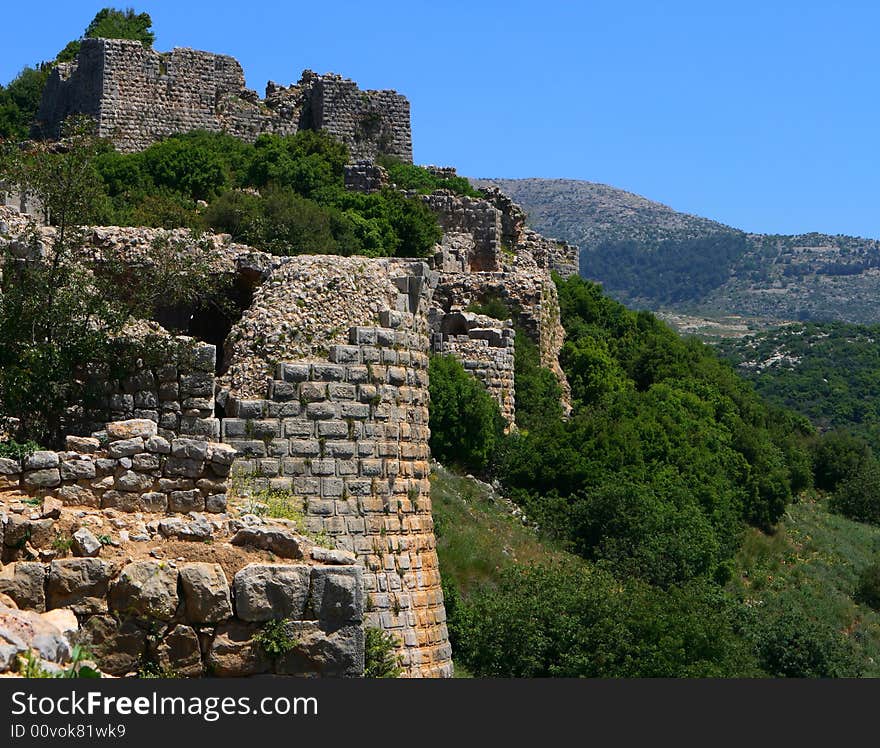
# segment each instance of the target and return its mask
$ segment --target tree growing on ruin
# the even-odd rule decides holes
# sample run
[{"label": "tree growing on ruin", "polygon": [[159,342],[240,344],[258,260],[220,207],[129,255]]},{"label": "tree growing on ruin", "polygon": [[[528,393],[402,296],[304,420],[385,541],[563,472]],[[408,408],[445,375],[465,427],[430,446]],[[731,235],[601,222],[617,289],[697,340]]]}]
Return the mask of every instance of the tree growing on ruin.
[{"label": "tree growing on ruin", "polygon": [[104,146],[91,134],[95,124],[86,117],[67,121],[59,144],[33,144],[26,150],[6,144],[0,153],[0,179],[24,189],[42,208],[50,226],[42,229],[32,222],[23,234],[3,243],[0,255],[0,415],[18,419],[18,439],[32,439],[47,445],[60,443],[71,403],[80,403],[87,396],[92,372],[110,366],[121,375],[150,353],[147,349],[162,336],[128,335],[133,322],[149,318],[158,305],[193,304],[218,296],[222,277],[214,269],[211,246],[194,235],[178,242],[164,237],[136,253],[111,248],[88,248],[86,227],[97,213],[104,195],[94,169],[94,158]]},{"label": "tree growing on ruin", "polygon": [[[148,13],[138,13],[132,8],[121,10],[113,8],[103,8],[96,15],[86,28],[82,38],[104,38],[137,40],[150,49],[155,41],[155,35],[152,29],[152,19]],[[64,62],[74,60],[79,51],[82,39],[71,41],[59,54],[55,62]]]}]

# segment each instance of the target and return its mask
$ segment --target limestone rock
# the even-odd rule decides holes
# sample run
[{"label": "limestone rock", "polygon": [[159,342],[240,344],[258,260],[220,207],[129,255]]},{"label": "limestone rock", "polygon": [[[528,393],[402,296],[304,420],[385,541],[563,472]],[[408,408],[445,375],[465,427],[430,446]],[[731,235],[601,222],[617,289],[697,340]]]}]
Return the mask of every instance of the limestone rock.
[{"label": "limestone rock", "polygon": [[295,642],[294,647],[287,653],[281,656],[275,664],[275,672],[282,675],[289,674],[329,677],[362,677],[364,670],[364,631],[362,626],[358,624],[345,626],[330,632],[323,631],[317,623],[310,621],[291,621],[286,624],[285,631]]},{"label": "limestone rock", "polygon": [[323,622],[336,626],[350,622],[360,622],[363,618],[363,572],[360,566],[335,567],[331,566],[315,566],[311,571],[310,609],[313,617]]},{"label": "limestone rock", "polygon": [[305,542],[303,538],[289,530],[279,527],[270,527],[255,526],[240,528],[230,541],[233,545],[242,546],[253,546],[257,548],[270,551],[283,558],[299,559],[303,557],[302,547]]},{"label": "limestone rock", "polygon": [[[19,653],[25,652],[30,648],[34,649],[40,657],[51,662],[62,663],[70,658],[70,643],[59,628],[32,611],[5,608],[0,610],[0,646],[17,648]],[[6,656],[0,655],[0,659],[8,660],[9,650],[5,651]]]},{"label": "limestone rock", "polygon": [[81,437],[68,435],[65,439],[66,450],[86,454],[91,454],[97,451],[100,447],[100,441],[92,437]]},{"label": "limestone rock", "polygon": [[62,510],[64,505],[62,501],[58,499],[50,497],[47,497],[43,499],[41,506],[40,515],[41,519],[58,519],[61,515]]},{"label": "limestone rock", "polygon": [[101,669],[111,675],[118,676],[136,672],[145,655],[147,646],[146,633],[131,620],[119,621],[113,616],[104,615],[87,618],[79,634],[78,640],[96,659]]},{"label": "limestone rock", "polygon": [[25,458],[24,465],[25,470],[44,470],[59,467],[59,458],[57,453],[52,451],[37,451]]},{"label": "limestone rock", "polygon": [[239,571],[235,576],[233,585],[234,589],[236,614],[242,620],[252,622],[261,622],[276,618],[286,618],[299,619],[303,617],[309,592],[309,568],[304,566],[296,566],[277,564],[250,564]]},{"label": "limestone rock", "polygon": [[231,621],[219,625],[208,652],[208,666],[215,675],[223,677],[245,677],[268,672],[272,663],[261,647],[253,641],[253,635],[258,630],[257,626],[236,621]]},{"label": "limestone rock", "polygon": [[109,563],[99,559],[89,558],[59,559],[50,563],[47,590],[47,608],[69,607],[79,615],[83,615],[106,612],[108,588],[113,566]]},{"label": "limestone rock", "polygon": [[0,570],[0,592],[10,597],[19,608],[40,611],[44,611],[46,607],[45,585],[46,581],[46,567],[41,562],[20,562],[7,565]]},{"label": "limestone rock", "polygon": [[196,624],[217,623],[231,617],[233,613],[228,582],[220,564],[200,563],[191,563],[180,568],[180,577],[187,620]]},{"label": "limestone rock", "polygon": [[355,554],[348,551],[316,547],[311,549],[311,555],[312,559],[322,564],[343,565],[351,565],[356,563],[356,558]]},{"label": "limestone rock", "polygon": [[49,468],[29,471],[24,473],[24,484],[27,489],[36,489],[53,488],[59,486],[61,482],[60,472],[58,468]]},{"label": "limestone rock", "polygon": [[178,624],[173,627],[162,639],[154,649],[153,654],[159,666],[165,671],[171,674],[183,677],[197,677],[203,674],[200,645],[198,637],[194,630],[189,626]]},{"label": "limestone rock", "polygon": [[128,440],[136,438],[147,439],[157,435],[157,425],[154,421],[147,419],[131,419],[124,421],[119,421],[107,424],[106,428],[107,436],[111,441]]},{"label": "limestone rock", "polygon": [[158,527],[159,532],[166,538],[176,537],[182,540],[196,541],[203,541],[208,540],[213,537],[213,530],[210,524],[201,519],[191,521],[176,517],[160,520]]},{"label": "limestone rock", "polygon": [[110,602],[113,610],[129,615],[140,615],[167,621],[173,619],[178,606],[178,596],[177,592],[178,572],[168,566],[165,562],[153,561],[136,561],[125,566],[110,592]]},{"label": "limestone rock", "polygon": [[72,548],[74,555],[82,557],[95,557],[100,554],[102,546],[99,540],[87,528],[83,527],[72,534]]}]

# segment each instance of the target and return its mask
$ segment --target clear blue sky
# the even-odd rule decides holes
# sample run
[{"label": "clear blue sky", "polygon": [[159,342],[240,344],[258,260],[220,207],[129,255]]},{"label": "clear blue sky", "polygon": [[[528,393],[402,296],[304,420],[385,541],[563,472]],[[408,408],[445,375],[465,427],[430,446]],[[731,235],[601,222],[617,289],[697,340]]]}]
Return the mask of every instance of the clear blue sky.
[{"label": "clear blue sky", "polygon": [[[242,62],[250,86],[262,93],[267,80],[294,82],[303,68],[342,73],[368,88],[396,88],[412,102],[415,159],[419,163],[451,164],[468,176],[567,177],[607,183],[751,231],[787,233],[818,231],[880,237],[877,136],[880,115],[878,38],[880,3],[864,1],[757,0],[609,0],[573,2],[490,2],[447,0],[396,2],[278,2],[231,0],[139,1],[134,8],[152,14],[158,50],[187,46],[231,54]],[[43,0],[4,3],[0,40],[0,81],[8,81],[25,64],[52,58],[69,39],[78,36],[104,2]]]}]

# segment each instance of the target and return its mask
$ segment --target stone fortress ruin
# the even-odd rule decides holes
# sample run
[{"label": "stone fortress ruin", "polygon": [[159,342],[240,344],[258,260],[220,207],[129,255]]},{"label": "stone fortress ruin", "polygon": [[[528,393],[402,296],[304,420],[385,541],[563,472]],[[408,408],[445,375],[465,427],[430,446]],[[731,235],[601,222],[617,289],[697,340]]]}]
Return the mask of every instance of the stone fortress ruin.
[{"label": "stone fortress ruin", "polygon": [[[452,662],[431,516],[428,363],[431,353],[452,354],[495,396],[510,428],[515,428],[514,323],[528,334],[568,392],[558,358],[564,335],[552,272],[578,273],[578,249],[526,229],[524,212],[496,189],[472,199],[441,190],[421,197],[436,215],[444,235],[428,260],[329,256],[277,257],[213,236],[218,268],[247,290],[242,317],[213,340],[191,319],[191,356],[143,368],[127,379],[102,381],[102,401],[78,408],[64,452],[37,452],[22,461],[0,460],[0,615],[17,619],[22,641],[0,642],[0,670],[7,668],[28,641],[39,641],[44,661],[64,661],[68,634],[83,642],[108,674],[136,674],[145,662],[168,674],[241,676],[261,674],[355,676],[363,674],[365,624],[394,635],[404,676],[450,677]],[[412,161],[409,102],[395,91],[363,91],[339,76],[305,72],[298,84],[286,88],[270,84],[264,101],[245,88],[241,66],[231,57],[184,49],[162,54],[125,40],[85,39],[77,61],[57,66],[45,88],[36,135],[55,138],[66,115],[88,113],[120,150],[135,151],[173,133],[205,128],[252,140],[261,132],[293,133],[301,129],[324,129],[349,147],[353,160],[345,175],[347,189],[371,191],[388,184],[387,173],[373,161],[380,152]],[[22,245],[32,206],[14,191],[0,192],[0,241]],[[275,488],[301,502],[299,523],[250,511],[247,494]],[[157,229],[96,227],[88,235],[92,247],[134,247],[155,240]],[[292,649],[269,658],[259,644],[269,619],[284,619]],[[467,310],[490,299],[502,300],[512,313],[502,321]]]}]

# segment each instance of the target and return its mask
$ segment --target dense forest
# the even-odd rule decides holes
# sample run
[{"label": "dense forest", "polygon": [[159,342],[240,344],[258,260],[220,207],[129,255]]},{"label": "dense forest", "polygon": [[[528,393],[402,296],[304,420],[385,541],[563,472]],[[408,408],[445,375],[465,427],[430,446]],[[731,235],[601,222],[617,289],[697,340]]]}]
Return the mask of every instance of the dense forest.
[{"label": "dense forest", "polygon": [[638,300],[649,303],[653,308],[703,302],[708,293],[728,282],[733,266],[751,249],[746,234],[732,229],[704,236],[648,242],[634,239],[602,242],[584,254],[584,265],[590,277],[600,279],[606,288],[623,299]]}]

